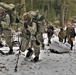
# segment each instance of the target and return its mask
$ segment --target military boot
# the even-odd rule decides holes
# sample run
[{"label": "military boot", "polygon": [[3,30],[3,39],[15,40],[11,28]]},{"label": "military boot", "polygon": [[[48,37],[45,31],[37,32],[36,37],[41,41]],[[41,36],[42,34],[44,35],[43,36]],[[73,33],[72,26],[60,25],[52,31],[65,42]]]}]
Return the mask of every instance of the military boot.
[{"label": "military boot", "polygon": [[4,46],[0,41],[0,48]]},{"label": "military boot", "polygon": [[44,47],[45,47],[43,43],[42,48],[44,51]]},{"label": "military boot", "polygon": [[70,50],[72,50],[72,47],[70,47]]},{"label": "military boot", "polygon": [[39,57],[36,56],[33,60],[30,61],[34,62],[38,62],[39,61]]},{"label": "military boot", "polygon": [[8,55],[14,54],[14,53],[12,48],[10,48],[9,52],[5,54]]},{"label": "military boot", "polygon": [[30,48],[27,49],[28,51],[26,55],[27,59],[28,58],[33,54],[33,50]]},{"label": "military boot", "polygon": [[52,41],[48,40],[48,43],[51,44],[51,42]]}]

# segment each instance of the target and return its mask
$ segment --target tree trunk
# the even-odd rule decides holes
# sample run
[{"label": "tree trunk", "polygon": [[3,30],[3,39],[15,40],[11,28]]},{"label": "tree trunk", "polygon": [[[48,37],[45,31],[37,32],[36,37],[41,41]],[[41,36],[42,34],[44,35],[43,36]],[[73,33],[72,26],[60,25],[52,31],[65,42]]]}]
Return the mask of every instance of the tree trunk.
[{"label": "tree trunk", "polygon": [[26,7],[25,0],[21,0],[21,15],[26,12]]},{"label": "tree trunk", "polygon": [[64,27],[65,19],[64,21],[65,11],[65,0],[62,0],[61,11],[61,19],[60,24],[63,28]]},{"label": "tree trunk", "polygon": [[31,0],[31,10],[33,10],[33,0]]}]

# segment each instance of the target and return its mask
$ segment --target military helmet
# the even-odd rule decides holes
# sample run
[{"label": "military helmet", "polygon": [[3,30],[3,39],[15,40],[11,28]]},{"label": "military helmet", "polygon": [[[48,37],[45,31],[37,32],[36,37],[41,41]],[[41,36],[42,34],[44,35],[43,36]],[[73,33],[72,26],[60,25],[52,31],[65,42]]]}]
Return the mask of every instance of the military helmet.
[{"label": "military helmet", "polygon": [[33,11],[29,11],[30,16],[32,17],[36,17],[37,16],[37,12]]},{"label": "military helmet", "polygon": [[9,6],[11,10],[15,9],[15,5],[13,4],[9,4]]},{"label": "military helmet", "polygon": [[0,6],[1,6],[6,9],[8,10],[12,10],[15,9],[15,5],[13,4],[9,4],[2,2],[0,2]]}]

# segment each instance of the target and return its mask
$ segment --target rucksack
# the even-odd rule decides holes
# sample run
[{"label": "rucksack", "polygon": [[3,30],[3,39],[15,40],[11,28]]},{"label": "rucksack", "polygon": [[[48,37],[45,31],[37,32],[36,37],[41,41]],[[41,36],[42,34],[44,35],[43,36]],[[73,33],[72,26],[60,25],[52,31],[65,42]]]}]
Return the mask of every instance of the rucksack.
[{"label": "rucksack", "polygon": [[5,13],[8,14],[9,14],[10,18],[10,24],[14,22],[15,20],[16,22],[16,16],[14,15],[15,5],[13,4],[8,4],[1,2],[0,1],[0,6],[4,8],[5,9]]}]

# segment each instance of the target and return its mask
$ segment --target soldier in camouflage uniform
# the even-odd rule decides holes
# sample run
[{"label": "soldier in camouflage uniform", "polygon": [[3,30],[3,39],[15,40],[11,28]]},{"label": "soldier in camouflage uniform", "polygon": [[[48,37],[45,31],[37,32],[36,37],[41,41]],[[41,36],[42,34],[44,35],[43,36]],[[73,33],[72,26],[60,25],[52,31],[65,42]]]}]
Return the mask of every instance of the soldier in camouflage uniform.
[{"label": "soldier in camouflage uniform", "polygon": [[5,37],[6,42],[8,45],[10,49],[8,53],[6,54],[12,54],[13,52],[12,44],[11,39],[12,36],[10,35],[12,34],[11,31],[9,24],[10,24],[10,19],[9,14],[6,14],[4,8],[0,7],[0,26],[1,24],[0,28],[0,32],[1,30],[0,35],[4,34],[4,39]]},{"label": "soldier in camouflage uniform", "polygon": [[1,6],[0,8],[0,47],[3,47],[3,45],[1,41],[2,32],[3,28],[1,24],[2,16],[4,12],[4,10]]},{"label": "soldier in camouflage uniform", "polygon": [[52,43],[51,42],[50,40],[54,32],[54,26],[52,25],[48,25],[47,28],[48,40],[48,45]]},{"label": "soldier in camouflage uniform", "polygon": [[43,24],[45,24],[45,19],[44,15],[40,14],[39,11],[33,11],[30,13],[33,17],[33,22],[34,20],[37,24],[37,38],[39,41],[42,48],[43,49],[44,49],[44,45],[43,40],[44,42],[42,34],[45,32],[45,27],[47,27]]},{"label": "soldier in camouflage uniform", "polygon": [[72,51],[73,44],[73,40],[71,39],[74,39],[75,35],[75,30],[71,23],[68,23],[68,27],[66,29],[66,38],[68,38],[68,43],[71,44],[71,48],[70,48]]},{"label": "soldier in camouflage uniform", "polygon": [[45,19],[44,15],[42,15],[38,13],[37,15],[38,25],[38,29],[37,34],[38,32],[38,37],[37,37],[39,40],[42,47],[42,49],[44,49],[44,45],[43,41],[44,41],[42,36],[45,31],[45,27],[44,22],[45,24]]},{"label": "soldier in camouflage uniform", "polygon": [[[22,36],[21,47],[21,51],[23,51],[23,52],[27,49],[28,49],[28,53],[27,53],[26,57],[30,57],[33,52],[31,48],[33,47],[34,49],[35,59],[34,57],[33,61],[36,62],[39,60],[40,49],[40,45],[38,41],[36,33],[37,31],[37,27],[36,22],[34,22],[28,13],[26,13],[23,15],[24,21],[24,26],[22,30]],[[29,42],[31,45],[29,49]]]},{"label": "soldier in camouflage uniform", "polygon": [[[11,24],[12,23],[16,22],[16,14],[14,13],[15,11],[15,6],[12,4],[8,4],[0,2],[0,14],[3,14],[1,15],[0,16],[0,26],[1,24],[0,28],[1,34],[4,34],[3,38],[4,37],[6,41],[6,42],[8,45],[10,49],[8,53],[5,54],[13,54],[14,52],[13,53],[13,48],[11,40],[12,37]],[[12,19],[13,22],[11,22],[11,20],[13,16],[13,20]],[[12,15],[12,16],[11,18],[10,14]],[[9,13],[9,12],[10,12],[10,13]]]},{"label": "soldier in camouflage uniform", "polygon": [[58,35],[60,43],[61,41],[62,43],[64,38],[65,40],[65,35],[66,37],[65,32],[62,27],[61,29],[60,27],[60,31]]},{"label": "soldier in camouflage uniform", "polygon": [[8,13],[10,17],[10,25],[14,25],[15,24],[17,15],[16,14],[15,5],[11,3],[12,4],[3,3],[5,2],[0,2],[0,6],[4,8],[6,13]]}]

